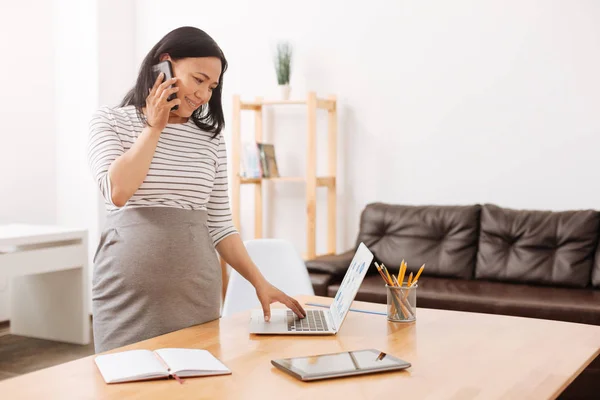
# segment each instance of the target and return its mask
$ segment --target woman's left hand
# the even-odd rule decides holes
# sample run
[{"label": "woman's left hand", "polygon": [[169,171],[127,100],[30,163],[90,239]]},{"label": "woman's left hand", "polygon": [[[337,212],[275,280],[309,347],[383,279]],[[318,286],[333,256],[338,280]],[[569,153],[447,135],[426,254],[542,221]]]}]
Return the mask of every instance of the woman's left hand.
[{"label": "woman's left hand", "polygon": [[263,309],[265,321],[269,321],[271,315],[270,308],[270,304],[274,302],[279,302],[285,305],[293,311],[299,318],[303,318],[307,315],[305,311],[298,301],[287,295],[266,281],[256,286],[256,292]]}]

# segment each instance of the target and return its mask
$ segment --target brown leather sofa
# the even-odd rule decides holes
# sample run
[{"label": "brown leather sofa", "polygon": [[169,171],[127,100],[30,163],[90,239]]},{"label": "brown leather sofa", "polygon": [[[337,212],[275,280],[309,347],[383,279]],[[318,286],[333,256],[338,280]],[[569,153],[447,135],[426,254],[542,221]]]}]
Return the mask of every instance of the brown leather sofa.
[{"label": "brown leather sofa", "polygon": [[[501,208],[493,204],[458,206],[415,206],[374,203],[368,205],[362,212],[358,237],[355,246],[362,242],[370,248],[376,259],[396,275],[403,258],[407,263],[409,272],[416,273],[422,263],[426,264],[417,292],[417,307],[500,314],[600,325],[600,212],[593,210],[578,210],[557,212]],[[338,289],[355,251],[354,247],[341,254],[320,257],[306,262],[316,295],[333,297]],[[600,391],[600,357],[598,357],[563,394],[561,398],[591,398]],[[371,267],[360,288],[356,300],[386,303],[385,284],[375,268]]]},{"label": "brown leather sofa", "polygon": [[[557,212],[501,208],[493,204],[460,206],[414,206],[374,203],[367,206],[362,212],[357,243],[364,242],[379,261],[396,274],[403,259],[407,262],[409,272],[415,273],[422,264],[426,264],[417,293],[417,305],[421,307],[489,313],[558,320],[600,325],[600,249],[598,245],[600,233],[600,212],[593,210],[580,210]],[[344,253],[319,257],[306,263],[316,294],[333,297],[337,290],[356,249],[351,249]],[[376,269],[371,267],[359,290],[356,300],[386,303],[386,294],[384,284]]]}]

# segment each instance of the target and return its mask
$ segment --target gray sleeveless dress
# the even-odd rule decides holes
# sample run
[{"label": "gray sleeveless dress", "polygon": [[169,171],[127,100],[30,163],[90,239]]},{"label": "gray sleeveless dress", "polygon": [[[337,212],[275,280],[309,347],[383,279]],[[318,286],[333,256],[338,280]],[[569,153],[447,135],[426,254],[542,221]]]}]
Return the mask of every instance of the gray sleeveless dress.
[{"label": "gray sleeveless dress", "polygon": [[170,207],[150,207],[126,208],[109,213],[95,256],[92,286],[94,343],[96,353],[101,352],[216,319],[220,317],[222,279],[220,265],[207,225],[207,212],[181,209]]}]

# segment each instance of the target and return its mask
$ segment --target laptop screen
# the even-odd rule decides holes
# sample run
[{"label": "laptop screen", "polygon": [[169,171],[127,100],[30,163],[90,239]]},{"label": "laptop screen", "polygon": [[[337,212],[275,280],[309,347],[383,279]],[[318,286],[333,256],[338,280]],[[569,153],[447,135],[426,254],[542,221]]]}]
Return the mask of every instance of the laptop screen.
[{"label": "laptop screen", "polygon": [[340,287],[337,292],[334,300],[330,307],[330,311],[332,316],[335,327],[339,329],[353,301],[373,259],[373,255],[367,247],[361,242],[346,273]]}]

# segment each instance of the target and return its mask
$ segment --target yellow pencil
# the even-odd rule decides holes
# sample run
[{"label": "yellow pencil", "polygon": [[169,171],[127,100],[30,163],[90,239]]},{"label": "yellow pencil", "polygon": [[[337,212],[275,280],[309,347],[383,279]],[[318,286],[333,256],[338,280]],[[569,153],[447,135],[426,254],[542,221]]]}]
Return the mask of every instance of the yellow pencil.
[{"label": "yellow pencil", "polygon": [[392,279],[387,269],[383,263],[381,263],[381,266],[388,278],[391,283],[392,281]]},{"label": "yellow pencil", "polygon": [[406,265],[403,259],[402,261],[399,273],[399,282],[401,287],[403,284],[404,277],[406,270]]},{"label": "yellow pencil", "polygon": [[413,284],[416,283],[424,269],[425,264],[423,264],[420,268],[413,281]]},{"label": "yellow pencil", "polygon": [[413,276],[412,272],[411,272],[408,279],[407,285],[410,287],[412,282]]}]

